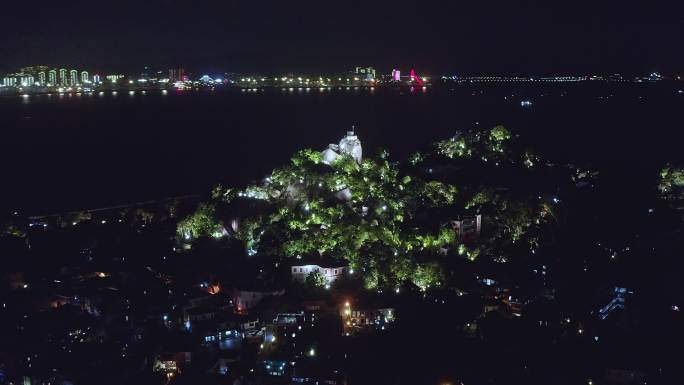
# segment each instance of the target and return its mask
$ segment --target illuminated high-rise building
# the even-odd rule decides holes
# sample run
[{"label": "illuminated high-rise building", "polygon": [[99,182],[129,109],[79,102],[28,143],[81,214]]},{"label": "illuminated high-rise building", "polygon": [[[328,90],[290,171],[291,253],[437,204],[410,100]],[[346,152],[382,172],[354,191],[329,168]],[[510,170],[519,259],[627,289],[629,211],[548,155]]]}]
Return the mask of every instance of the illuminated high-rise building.
[{"label": "illuminated high-rise building", "polygon": [[49,69],[49,67],[43,65],[40,65],[36,66],[29,66],[21,68],[20,69],[20,73],[28,74],[33,76],[36,77],[39,73],[40,72],[47,72]]},{"label": "illuminated high-rise building", "polygon": [[116,74],[112,75],[108,75],[107,74],[106,79],[113,83],[117,83],[119,79],[125,78],[124,77],[124,75]]},{"label": "illuminated high-rise building", "polygon": [[59,84],[62,86],[66,86],[68,85],[67,70],[65,69],[60,69],[59,72]]},{"label": "illuminated high-rise building", "polygon": [[374,80],[376,77],[376,70],[372,67],[356,67],[355,69],[355,73],[359,75],[362,75],[365,80]]},{"label": "illuminated high-rise building", "polygon": [[3,84],[8,87],[12,86],[17,87],[30,87],[35,85],[35,79],[33,75],[22,73],[18,73],[14,74],[11,74],[3,79]]},{"label": "illuminated high-rise building", "polygon": [[184,68],[180,67],[176,69],[170,69],[169,72],[169,81],[173,83],[180,81],[185,81],[185,75]]},{"label": "illuminated high-rise building", "polygon": [[392,80],[396,81],[400,81],[401,77],[401,73],[400,70],[393,69],[392,74]]},{"label": "illuminated high-rise building", "polygon": [[86,71],[82,71],[81,74],[81,83],[85,84],[90,82],[89,75],[90,74]]},{"label": "illuminated high-rise building", "polygon": [[73,86],[77,85],[78,83],[78,71],[74,70],[71,70],[70,73],[70,85]]},{"label": "illuminated high-rise building", "polygon": [[57,71],[53,69],[48,72],[48,83],[52,86],[58,85],[57,84]]},{"label": "illuminated high-rise building", "polygon": [[35,79],[33,75],[27,74],[20,74],[19,76],[19,80],[22,87],[29,87],[34,85],[35,83]]},{"label": "illuminated high-rise building", "polygon": [[38,73],[38,81],[43,87],[46,83],[46,72],[44,71],[42,71]]},{"label": "illuminated high-rise building", "polygon": [[97,84],[101,83],[101,79],[100,75],[96,74],[94,75],[93,76],[93,83]]},{"label": "illuminated high-rise building", "polygon": [[3,85],[6,87],[11,87],[15,85],[16,83],[16,79],[13,77],[9,76],[4,78],[3,79]]}]

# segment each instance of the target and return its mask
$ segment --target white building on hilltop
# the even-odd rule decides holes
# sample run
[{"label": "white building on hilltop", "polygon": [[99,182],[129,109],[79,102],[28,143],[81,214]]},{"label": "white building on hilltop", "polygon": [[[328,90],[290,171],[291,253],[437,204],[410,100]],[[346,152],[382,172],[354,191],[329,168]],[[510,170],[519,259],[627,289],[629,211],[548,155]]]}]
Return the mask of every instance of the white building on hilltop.
[{"label": "white building on hilltop", "polygon": [[322,152],[323,156],[323,163],[330,165],[343,154],[350,155],[357,163],[361,163],[362,159],[362,146],[360,141],[355,134],[353,125],[352,130],[347,132],[347,135],[340,140],[339,145],[334,144],[330,144],[327,149]]},{"label": "white building on hilltop", "polygon": [[348,270],[347,266],[342,265],[326,266],[321,266],[314,264],[310,264],[308,265],[296,265],[291,267],[291,271],[292,279],[297,282],[304,283],[309,274],[313,273],[315,271],[319,271],[325,278],[329,286],[332,283],[344,275]]}]

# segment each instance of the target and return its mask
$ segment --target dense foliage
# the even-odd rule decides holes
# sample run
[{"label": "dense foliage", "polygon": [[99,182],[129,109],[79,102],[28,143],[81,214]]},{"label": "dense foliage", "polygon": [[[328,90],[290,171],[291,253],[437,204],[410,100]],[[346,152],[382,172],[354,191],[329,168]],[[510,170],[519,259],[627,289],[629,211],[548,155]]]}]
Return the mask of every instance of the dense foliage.
[{"label": "dense foliage", "polygon": [[663,198],[678,206],[680,205],[684,199],[684,169],[667,166],[661,170],[658,188]]},{"label": "dense foliage", "polygon": [[187,240],[204,236],[221,236],[224,230],[221,222],[215,218],[215,207],[213,204],[201,203],[194,213],[178,223],[177,230],[179,235]]},{"label": "dense foliage", "polygon": [[308,286],[322,288],[326,286],[327,285],[327,281],[325,277],[319,270],[316,270],[312,272],[306,277],[306,282]]},{"label": "dense foliage", "polygon": [[[265,208],[256,214],[243,218],[235,237],[243,242],[249,255],[264,255],[291,258],[332,258],[346,261],[351,269],[362,277],[367,288],[398,287],[410,283],[424,290],[442,284],[446,278],[444,267],[448,259],[464,257],[472,260],[484,254],[498,256],[506,245],[525,239],[532,249],[538,244],[539,229],[553,213],[553,208],[536,198],[517,197],[501,189],[466,182],[454,183],[452,178],[440,178],[424,165],[430,163],[436,167],[445,166],[463,159],[499,167],[499,163],[514,163],[508,144],[513,136],[502,125],[489,130],[469,132],[435,144],[435,152],[414,154],[404,166],[391,161],[385,150],[376,158],[365,159],[359,163],[349,156],[343,156],[330,165],[324,164],[320,152],[308,149],[298,152],[288,165],[274,170],[263,182],[238,191],[217,187],[212,193],[213,203],[201,205],[195,213],[178,224],[179,235],[193,238],[221,233],[222,223],[216,216],[216,205],[228,205],[246,200],[263,202]],[[488,236],[475,244],[460,242],[450,222],[456,217],[481,213]],[[538,157],[526,151],[515,158],[520,166],[529,167]]]}]

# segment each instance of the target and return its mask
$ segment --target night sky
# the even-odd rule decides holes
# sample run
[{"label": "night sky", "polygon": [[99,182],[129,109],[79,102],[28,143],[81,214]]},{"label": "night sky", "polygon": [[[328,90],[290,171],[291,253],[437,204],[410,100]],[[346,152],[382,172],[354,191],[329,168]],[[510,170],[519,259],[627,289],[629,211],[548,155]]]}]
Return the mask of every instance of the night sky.
[{"label": "night sky", "polygon": [[654,71],[682,73],[684,68],[684,13],[681,1],[526,1],[512,0],[466,1],[327,1],[309,2],[287,1],[130,0],[108,1],[38,1],[29,2],[3,2],[0,29],[0,70],[12,70],[19,66],[31,64],[84,67],[94,71],[136,71],[146,64],[163,68],[182,65],[192,71],[257,71],[280,73],[287,71],[336,71],[359,65],[374,65],[383,73],[394,67],[414,67],[421,72],[532,74],[603,72],[644,73]]}]

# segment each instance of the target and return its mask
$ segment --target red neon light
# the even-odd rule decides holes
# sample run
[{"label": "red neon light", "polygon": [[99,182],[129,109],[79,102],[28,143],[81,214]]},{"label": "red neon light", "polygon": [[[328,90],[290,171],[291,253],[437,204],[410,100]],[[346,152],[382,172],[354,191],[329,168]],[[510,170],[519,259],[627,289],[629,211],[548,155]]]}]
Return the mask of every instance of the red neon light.
[{"label": "red neon light", "polygon": [[411,82],[416,82],[419,86],[423,86],[423,81],[420,77],[416,75],[414,69],[411,69],[410,72],[410,78]]}]

